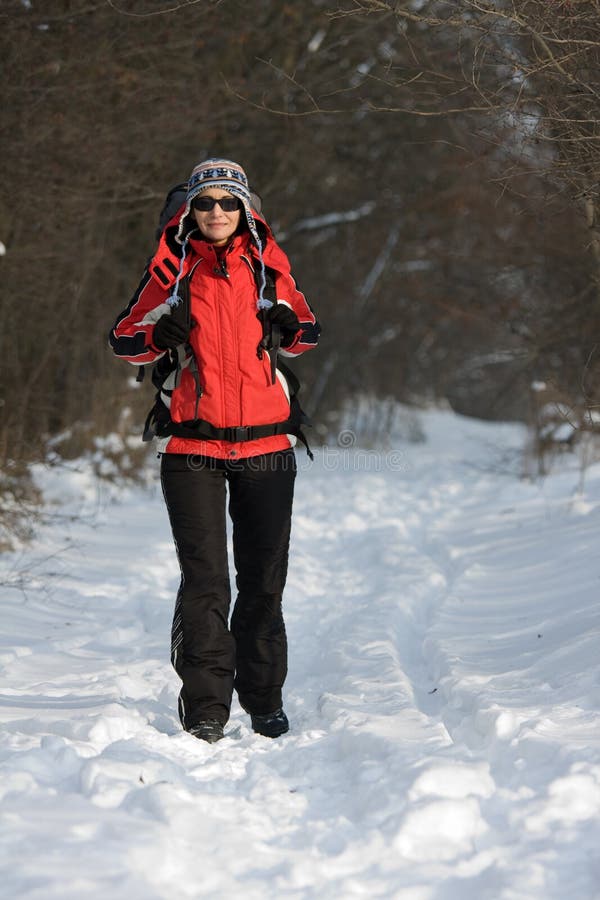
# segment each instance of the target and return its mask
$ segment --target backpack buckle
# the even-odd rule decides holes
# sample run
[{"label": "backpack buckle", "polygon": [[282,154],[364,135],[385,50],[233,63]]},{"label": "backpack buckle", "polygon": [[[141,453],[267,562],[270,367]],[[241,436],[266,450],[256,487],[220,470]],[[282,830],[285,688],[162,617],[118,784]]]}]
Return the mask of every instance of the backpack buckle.
[{"label": "backpack buckle", "polygon": [[251,439],[251,426],[237,426],[232,428],[233,442],[240,442],[247,441]]}]

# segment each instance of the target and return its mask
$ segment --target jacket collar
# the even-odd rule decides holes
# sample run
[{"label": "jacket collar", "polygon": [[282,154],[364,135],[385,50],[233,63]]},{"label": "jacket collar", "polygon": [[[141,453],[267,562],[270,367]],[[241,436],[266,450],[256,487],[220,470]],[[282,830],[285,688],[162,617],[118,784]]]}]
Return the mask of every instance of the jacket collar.
[{"label": "jacket collar", "polygon": [[[157,249],[148,266],[151,276],[165,289],[172,288],[178,276],[184,247],[175,240],[175,235],[179,226],[179,221],[183,207],[171,219],[167,224],[161,236]],[[184,261],[181,276],[187,275],[193,264],[197,263],[198,257],[213,259],[216,249],[208,242],[202,239],[198,231],[191,231],[186,244],[186,257]],[[228,252],[239,252],[243,250],[250,255],[255,255],[254,243],[244,234],[234,236]],[[259,216],[255,215],[259,235],[264,244],[272,235],[267,223]],[[191,247],[194,252],[188,257],[187,250]]]}]

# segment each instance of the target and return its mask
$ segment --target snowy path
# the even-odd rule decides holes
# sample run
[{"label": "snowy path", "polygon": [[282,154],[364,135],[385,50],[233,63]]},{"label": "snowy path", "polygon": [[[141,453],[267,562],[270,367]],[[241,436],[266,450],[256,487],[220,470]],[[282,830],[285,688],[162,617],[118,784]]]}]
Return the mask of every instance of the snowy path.
[{"label": "snowy path", "polygon": [[[299,474],[286,616],[291,652],[286,704],[293,730],[277,742],[254,735],[239,706],[234,705],[229,738],[211,747],[181,732],[176,715],[177,680],[168,663],[168,634],[178,572],[159,491],[128,491],[118,504],[101,497],[87,473],[45,473],[46,491],[62,496],[61,520],[43,529],[35,549],[7,558],[0,580],[9,581],[25,566],[29,571],[23,584],[2,588],[0,634],[1,874],[7,897],[28,900],[166,900],[172,898],[387,898],[417,900],[596,900],[600,895],[600,692],[597,534],[600,526],[600,466],[589,471],[583,496],[573,495],[578,473],[564,472],[534,486],[502,466],[523,438],[515,427],[479,424],[440,413],[424,417],[428,443],[403,446],[400,457],[331,451]],[[69,522],[65,515],[83,511],[83,520]]]}]

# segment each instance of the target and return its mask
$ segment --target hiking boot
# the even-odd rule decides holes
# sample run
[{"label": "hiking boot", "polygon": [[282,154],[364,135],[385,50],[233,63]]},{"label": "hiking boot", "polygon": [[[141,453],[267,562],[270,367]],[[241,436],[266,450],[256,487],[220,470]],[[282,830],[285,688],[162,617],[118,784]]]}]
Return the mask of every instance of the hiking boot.
[{"label": "hiking boot", "polygon": [[209,743],[215,743],[224,737],[223,726],[218,720],[206,720],[197,723],[189,728],[189,733],[198,739],[203,740]]},{"label": "hiking boot", "polygon": [[252,727],[255,732],[267,737],[275,738],[285,733],[289,730],[289,722],[284,710],[281,708],[269,714],[261,715],[251,714],[251,719]]}]

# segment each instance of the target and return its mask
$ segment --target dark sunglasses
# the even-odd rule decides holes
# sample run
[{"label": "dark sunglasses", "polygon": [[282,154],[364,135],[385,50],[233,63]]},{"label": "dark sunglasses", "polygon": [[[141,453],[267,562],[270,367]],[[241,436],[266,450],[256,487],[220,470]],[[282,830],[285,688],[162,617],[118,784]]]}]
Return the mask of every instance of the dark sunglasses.
[{"label": "dark sunglasses", "polygon": [[212,210],[217,203],[224,212],[233,212],[241,208],[241,201],[234,197],[225,197],[217,199],[212,197],[205,197],[202,196],[194,198],[192,203],[194,210],[203,211],[207,212]]}]

